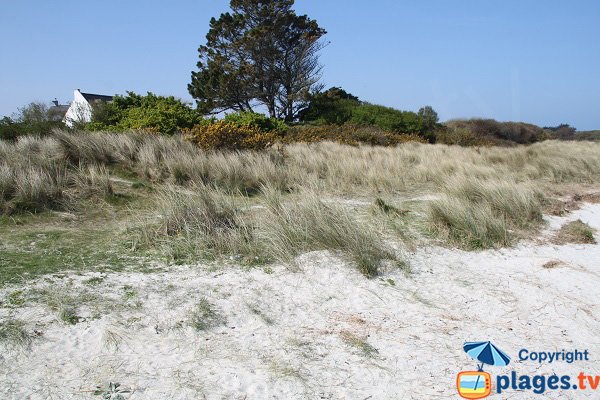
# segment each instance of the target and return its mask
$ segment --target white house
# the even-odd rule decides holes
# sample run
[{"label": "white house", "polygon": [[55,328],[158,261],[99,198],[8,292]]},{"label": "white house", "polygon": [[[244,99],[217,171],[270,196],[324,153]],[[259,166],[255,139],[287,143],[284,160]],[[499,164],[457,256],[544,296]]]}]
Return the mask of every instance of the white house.
[{"label": "white house", "polygon": [[63,121],[67,126],[71,127],[78,122],[91,122],[92,116],[93,104],[100,102],[112,102],[112,96],[101,95],[86,93],[82,93],[79,88],[74,91],[74,98],[66,113]]}]

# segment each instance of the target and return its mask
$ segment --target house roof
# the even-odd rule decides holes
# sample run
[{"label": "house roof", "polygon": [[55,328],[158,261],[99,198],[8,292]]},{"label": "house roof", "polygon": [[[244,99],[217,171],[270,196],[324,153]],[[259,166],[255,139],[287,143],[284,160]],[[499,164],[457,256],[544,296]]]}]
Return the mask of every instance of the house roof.
[{"label": "house roof", "polygon": [[51,106],[48,110],[48,116],[49,114],[51,120],[55,121],[59,121],[63,119],[70,106],[71,105],[53,105],[55,106]]},{"label": "house roof", "polygon": [[90,103],[98,101],[108,102],[112,101],[113,97],[111,96],[94,94],[86,93],[81,93],[82,96]]}]

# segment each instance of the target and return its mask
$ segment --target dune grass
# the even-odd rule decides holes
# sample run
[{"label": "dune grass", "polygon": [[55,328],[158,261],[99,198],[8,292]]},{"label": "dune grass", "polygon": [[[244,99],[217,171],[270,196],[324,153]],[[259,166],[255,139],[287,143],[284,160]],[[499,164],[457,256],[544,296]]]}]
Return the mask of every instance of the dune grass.
[{"label": "dune grass", "polygon": [[597,242],[594,236],[595,230],[587,224],[580,220],[577,220],[564,224],[556,234],[552,241],[556,244],[566,244],[570,243],[577,244],[596,244]]},{"label": "dune grass", "polygon": [[[510,148],[484,148],[406,143],[396,147],[350,146],[331,143],[291,144],[259,152],[206,152],[181,138],[135,133],[82,133],[57,131],[43,138],[21,137],[15,142],[0,141],[0,225],[2,274],[30,276],[63,268],[84,268],[104,257],[108,263],[122,264],[124,251],[112,245],[134,241],[134,254],[156,257],[156,251],[175,263],[220,258],[266,262],[277,260],[288,263],[301,253],[313,250],[334,250],[346,256],[367,276],[374,276],[389,260],[404,265],[384,243],[425,230],[448,244],[467,249],[507,246],[533,233],[542,224],[541,213],[547,202],[543,193],[559,194],[574,185],[597,185],[600,180],[600,143],[548,142]],[[26,221],[18,230],[37,234],[57,227],[37,228],[34,224],[51,211],[66,211],[89,223],[78,241],[74,230],[54,243],[55,249],[24,245],[27,239],[11,232],[13,219]],[[322,200],[326,197],[349,199],[363,198],[373,212],[365,217],[352,208]],[[405,211],[403,198],[425,194],[436,199]],[[393,227],[372,227],[385,216]],[[40,218],[20,218],[30,213],[40,214]],[[55,221],[61,227],[77,224]],[[117,216],[123,220],[117,227]]]},{"label": "dune grass", "polygon": [[544,199],[543,194],[526,185],[507,181],[486,181],[469,178],[451,180],[443,188],[442,197],[431,202],[428,209],[428,218],[431,229],[436,234],[463,248],[470,249],[476,249],[506,246],[511,244],[520,237],[522,232],[537,228],[542,222],[542,206]]},{"label": "dune grass", "polygon": [[252,226],[242,216],[241,210],[237,207],[232,199],[219,191],[204,185],[198,185],[185,190],[178,189],[169,185],[159,192],[156,197],[155,214],[145,218],[133,231],[136,237],[134,246],[140,248],[146,246],[159,248],[172,260],[179,263],[199,259],[213,259],[218,256],[227,254],[248,256],[254,255]]},{"label": "dune grass", "polygon": [[7,347],[25,348],[29,346],[32,340],[32,335],[27,331],[25,322],[19,319],[10,317],[0,321],[0,343]]},{"label": "dune grass", "polygon": [[278,193],[272,190],[267,195],[267,213],[261,226],[261,238],[265,243],[264,248],[273,258],[286,262],[291,262],[296,256],[305,252],[316,250],[338,250],[349,257],[361,273],[368,277],[375,277],[384,265],[385,261],[391,261],[408,270],[408,264],[398,258],[391,249],[386,247],[382,238],[376,231],[365,223],[361,224],[342,208],[334,205],[325,204],[315,193],[304,193],[300,202],[284,203]]},{"label": "dune grass", "polygon": [[209,300],[205,298],[201,298],[199,302],[195,306],[189,313],[189,325],[197,331],[204,331],[225,323],[225,318]]}]

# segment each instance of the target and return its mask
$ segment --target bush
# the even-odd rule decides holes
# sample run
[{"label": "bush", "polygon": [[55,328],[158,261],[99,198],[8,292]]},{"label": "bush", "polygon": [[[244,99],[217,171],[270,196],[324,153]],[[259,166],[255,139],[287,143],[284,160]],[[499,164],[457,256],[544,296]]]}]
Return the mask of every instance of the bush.
[{"label": "bush", "polygon": [[281,133],[286,131],[288,127],[283,121],[273,118],[268,117],[262,114],[250,112],[239,112],[241,113],[228,114],[224,119],[225,122],[233,124],[240,127],[245,127],[256,128],[264,132],[279,132]]},{"label": "bush", "polygon": [[277,132],[265,132],[256,127],[247,125],[241,125],[223,120],[212,123],[197,125],[190,129],[184,131],[184,136],[189,140],[195,143],[205,150],[238,150],[245,149],[258,150],[268,148],[277,140],[278,136]]},{"label": "bush", "polygon": [[440,143],[466,145],[502,145],[523,144],[530,144],[548,139],[548,134],[540,127],[530,124],[518,122],[500,122],[490,119],[471,119],[469,120],[455,120],[445,123],[445,128],[438,132],[437,139]]},{"label": "bush", "polygon": [[334,87],[324,92],[313,95],[310,101],[308,108],[301,113],[300,120],[306,122],[315,122],[319,124],[343,124],[349,121],[352,117],[352,110],[359,107],[361,103],[358,98],[340,88]]},{"label": "bush", "polygon": [[26,127],[22,124],[15,121],[9,117],[5,117],[0,120],[0,140],[16,140],[20,136],[28,134]]},{"label": "bush", "polygon": [[18,137],[27,135],[42,136],[49,134],[55,129],[64,127],[62,121],[45,104],[35,102],[21,108],[15,117],[5,117],[0,120],[0,139],[7,140],[16,140]]},{"label": "bush", "polygon": [[282,140],[284,143],[293,143],[297,142],[312,143],[324,141],[329,141],[356,146],[360,144],[364,144],[386,146],[394,146],[402,143],[411,142],[426,142],[421,137],[414,135],[398,134],[385,131],[375,126],[363,126],[347,124],[342,126],[336,125],[332,125],[310,126],[311,125],[291,127]]},{"label": "bush", "polygon": [[504,142],[502,143],[489,137],[479,137],[467,128],[461,127],[451,127],[444,126],[436,131],[435,137],[437,143],[452,145],[467,146],[480,146],[500,144],[510,145],[512,143]]},{"label": "bush", "polygon": [[155,95],[149,92],[146,96],[139,95],[129,91],[127,96],[114,96],[112,103],[101,103],[94,106],[92,122],[84,127],[88,131],[103,130],[121,131],[126,130],[139,130],[154,133],[173,134],[184,129],[189,129],[203,120],[202,115],[188,104],[172,96],[166,97]]},{"label": "bush", "polygon": [[342,125],[347,124],[366,126],[375,126],[385,131],[396,133],[421,135],[431,142],[435,141],[434,132],[438,124],[438,114],[429,106],[422,107],[418,113],[397,110],[393,108],[362,102],[356,97],[340,88],[334,87],[326,91],[312,96],[308,108],[301,113],[300,118],[301,122],[312,122],[318,124]]},{"label": "bush", "polygon": [[576,133],[576,128],[572,127],[567,124],[561,124],[555,127],[544,127],[544,130],[546,130],[551,138],[561,140],[574,140]]},{"label": "bush", "polygon": [[587,131],[577,132],[575,135],[573,139],[577,141],[596,141],[600,142],[600,130],[595,130],[597,131]]},{"label": "bush", "polygon": [[391,131],[397,133],[422,133],[424,128],[422,121],[416,113],[412,112],[396,110],[392,108],[379,105],[365,103],[353,110],[350,122],[354,124],[363,125],[374,125],[384,130]]}]

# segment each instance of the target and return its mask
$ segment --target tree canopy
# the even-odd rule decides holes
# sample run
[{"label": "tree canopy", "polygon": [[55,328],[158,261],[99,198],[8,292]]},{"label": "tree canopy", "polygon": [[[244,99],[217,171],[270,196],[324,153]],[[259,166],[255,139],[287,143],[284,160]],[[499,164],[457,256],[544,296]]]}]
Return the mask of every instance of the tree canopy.
[{"label": "tree canopy", "polygon": [[249,112],[260,106],[265,107],[271,117],[291,121],[297,118],[299,112],[306,107],[310,94],[320,88],[318,84],[320,76],[319,52],[324,45],[320,40],[327,32],[306,15],[297,15],[293,9],[294,0],[230,0],[231,12],[223,13],[218,19],[211,18],[210,29],[206,37],[206,44],[199,47],[198,71],[194,72],[188,90],[196,100],[199,108],[203,113],[214,114],[229,110]]},{"label": "tree canopy", "polygon": [[301,112],[300,117],[301,121],[314,121],[319,123],[338,124],[343,124],[351,119],[353,110],[361,104],[359,98],[338,87],[333,87],[325,91],[317,93],[312,96],[308,107]]},{"label": "tree canopy", "polygon": [[62,115],[58,114],[54,109],[43,103],[37,102],[33,102],[21,108],[12,117],[6,116],[0,119],[0,139],[10,140],[14,140],[23,135],[37,135],[42,136],[48,134],[55,128],[65,128],[62,119]]}]

